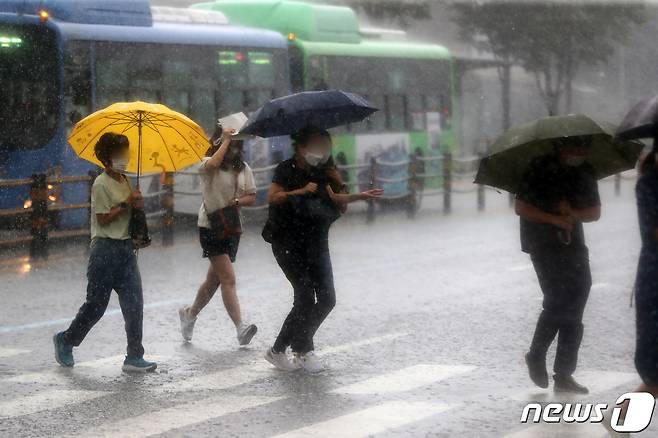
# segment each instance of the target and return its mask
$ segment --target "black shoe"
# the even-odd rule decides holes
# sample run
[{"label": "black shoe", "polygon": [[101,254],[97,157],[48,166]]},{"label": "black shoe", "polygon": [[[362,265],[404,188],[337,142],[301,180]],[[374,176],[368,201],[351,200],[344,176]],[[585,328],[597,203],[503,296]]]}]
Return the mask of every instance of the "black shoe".
[{"label": "black shoe", "polygon": [[546,362],[545,358],[538,359],[532,356],[531,353],[526,353],[525,357],[525,361],[528,367],[529,375],[531,379],[538,387],[543,388],[548,388],[549,383],[548,380],[548,374],[546,368]]},{"label": "black shoe", "polygon": [[553,376],[554,382],[554,392],[567,392],[581,394],[588,394],[589,392],[588,388],[584,386],[577,383],[571,375],[565,376],[557,375],[557,374]]}]

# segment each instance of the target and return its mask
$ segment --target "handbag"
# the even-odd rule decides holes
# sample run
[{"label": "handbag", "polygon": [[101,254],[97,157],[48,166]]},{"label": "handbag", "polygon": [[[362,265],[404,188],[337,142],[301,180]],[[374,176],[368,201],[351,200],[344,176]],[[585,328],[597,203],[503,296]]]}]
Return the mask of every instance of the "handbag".
[{"label": "handbag", "polygon": [[148,229],[147,221],[145,213],[143,209],[131,208],[131,215],[129,223],[129,232],[133,245],[133,249],[141,249],[150,246],[151,240]]},{"label": "handbag", "polygon": [[[129,233],[134,249],[141,249],[150,246],[152,241],[149,234],[146,216],[144,210],[131,207],[129,225]],[[127,176],[123,175],[125,180],[129,183]]]},{"label": "handbag", "polygon": [[[211,230],[215,233],[217,239],[222,240],[232,236],[241,235],[243,231],[240,214],[240,210],[238,206],[232,205],[210,212],[209,213],[204,201],[204,208],[206,212]],[[238,181],[239,173],[236,173],[234,198],[237,198],[239,187]]]}]

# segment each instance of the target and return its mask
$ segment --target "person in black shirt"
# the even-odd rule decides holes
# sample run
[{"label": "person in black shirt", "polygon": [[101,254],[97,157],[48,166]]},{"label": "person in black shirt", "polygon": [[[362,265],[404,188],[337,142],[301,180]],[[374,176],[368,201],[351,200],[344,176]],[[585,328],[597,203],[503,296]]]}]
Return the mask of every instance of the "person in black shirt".
[{"label": "person in black shirt", "polygon": [[522,179],[516,198],[515,209],[520,218],[521,243],[523,252],[529,253],[543,293],[543,306],[526,360],[531,378],[539,387],[548,388],[548,374],[546,368],[546,353],[557,334],[558,342],[554,366],[555,392],[565,391],[587,393],[588,389],[576,382],[572,376],[576,368],[578,353],[583,334],[582,318],[592,282],[591,277],[588,252],[583,231],[583,223],[597,221],[600,217],[600,201],[594,167],[585,161],[589,152],[590,140],[586,137],[570,137],[557,142],[554,153],[536,158],[529,165]]},{"label": "person in black shirt", "polygon": [[[331,139],[328,131],[312,128],[307,128],[292,136],[295,155],[290,159],[282,162],[276,167],[268,195],[269,215],[263,233],[264,239],[272,245],[272,250],[276,260],[294,289],[293,307],[286,319],[274,344],[266,353],[265,358],[277,368],[286,371],[302,368],[311,372],[317,372],[323,368],[314,354],[314,334],[335,305],[335,295],[328,241],[329,228],[351,202],[375,198],[382,194],[382,190],[376,189],[356,194],[346,194],[341,179],[331,159]],[[287,347],[291,347],[294,354],[293,361],[289,360],[286,354]]]}]

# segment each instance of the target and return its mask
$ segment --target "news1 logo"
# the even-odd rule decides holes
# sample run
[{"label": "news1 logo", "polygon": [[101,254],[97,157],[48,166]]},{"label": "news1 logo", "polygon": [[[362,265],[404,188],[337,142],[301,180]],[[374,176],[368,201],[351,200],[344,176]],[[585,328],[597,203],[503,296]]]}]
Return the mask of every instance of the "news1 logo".
[{"label": "news1 logo", "polygon": [[[630,433],[640,432],[647,428],[651,422],[654,410],[655,402],[653,395],[643,392],[634,392],[621,395],[616,401],[616,405],[612,410],[612,415],[606,415],[608,404],[560,403],[550,403],[543,406],[538,403],[530,403],[524,407],[521,417],[521,423],[538,423],[542,421],[546,423],[601,423],[609,420],[611,429],[617,432]],[[621,405],[628,402],[628,408],[624,419],[620,418],[622,411]]]}]

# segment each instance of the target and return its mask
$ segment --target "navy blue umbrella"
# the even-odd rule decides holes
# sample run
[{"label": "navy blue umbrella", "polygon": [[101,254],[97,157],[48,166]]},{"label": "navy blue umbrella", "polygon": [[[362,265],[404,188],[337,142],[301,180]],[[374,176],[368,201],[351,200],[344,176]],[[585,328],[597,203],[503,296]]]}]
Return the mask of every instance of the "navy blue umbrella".
[{"label": "navy blue umbrella", "polygon": [[636,139],[656,137],[658,133],[658,95],[641,101],[634,106],[625,117],[622,123],[618,129],[617,134],[620,138],[627,139]]},{"label": "navy blue umbrella", "polygon": [[306,127],[310,126],[325,129],[361,121],[378,110],[365,99],[358,95],[338,90],[330,90],[326,91],[311,91],[299,93],[274,99],[264,105],[252,114],[240,132],[261,137],[272,137],[293,134]]}]

